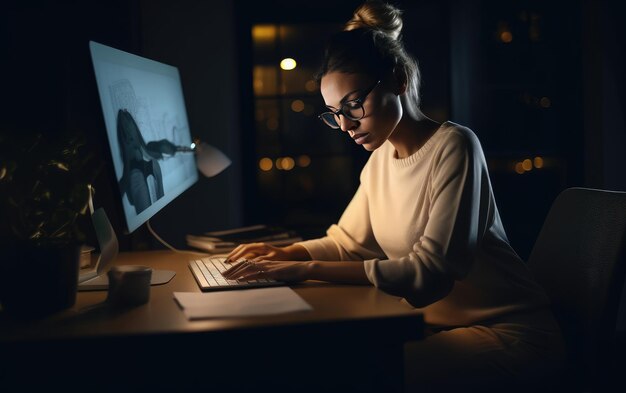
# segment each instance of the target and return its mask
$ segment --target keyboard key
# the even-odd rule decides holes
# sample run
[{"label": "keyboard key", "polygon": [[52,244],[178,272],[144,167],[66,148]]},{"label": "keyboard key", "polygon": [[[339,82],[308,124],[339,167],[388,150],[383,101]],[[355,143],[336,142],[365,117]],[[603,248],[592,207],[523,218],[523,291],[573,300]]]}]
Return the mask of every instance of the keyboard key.
[{"label": "keyboard key", "polygon": [[259,279],[246,281],[240,280],[228,280],[221,274],[226,270],[232,267],[232,265],[224,263],[225,258],[208,257],[196,260],[190,261],[189,265],[193,274],[196,278],[202,289],[216,288],[232,286],[242,286],[240,287],[250,286],[254,287],[271,285],[276,282],[275,280],[259,278]]}]

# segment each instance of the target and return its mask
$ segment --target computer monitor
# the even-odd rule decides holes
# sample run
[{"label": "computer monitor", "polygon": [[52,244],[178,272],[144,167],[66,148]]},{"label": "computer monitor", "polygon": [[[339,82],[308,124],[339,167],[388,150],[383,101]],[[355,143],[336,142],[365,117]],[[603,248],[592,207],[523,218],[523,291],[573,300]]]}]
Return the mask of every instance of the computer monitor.
[{"label": "computer monitor", "polygon": [[176,67],[142,57],[91,41],[90,48],[113,164],[119,188],[121,202],[128,231],[134,231],[197,181],[198,174],[179,72]]}]

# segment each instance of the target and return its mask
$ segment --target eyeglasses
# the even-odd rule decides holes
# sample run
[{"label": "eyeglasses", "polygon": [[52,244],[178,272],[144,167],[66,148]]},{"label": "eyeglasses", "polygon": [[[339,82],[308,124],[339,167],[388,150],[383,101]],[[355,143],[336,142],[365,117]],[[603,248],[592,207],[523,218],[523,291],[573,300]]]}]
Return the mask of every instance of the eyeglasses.
[{"label": "eyeglasses", "polygon": [[371,87],[364,91],[362,96],[356,99],[344,102],[341,106],[341,108],[335,111],[324,112],[318,116],[325,124],[331,128],[336,129],[340,129],[340,120],[339,115],[343,115],[348,119],[355,121],[362,119],[365,115],[363,104],[367,97],[381,81],[377,80]]}]

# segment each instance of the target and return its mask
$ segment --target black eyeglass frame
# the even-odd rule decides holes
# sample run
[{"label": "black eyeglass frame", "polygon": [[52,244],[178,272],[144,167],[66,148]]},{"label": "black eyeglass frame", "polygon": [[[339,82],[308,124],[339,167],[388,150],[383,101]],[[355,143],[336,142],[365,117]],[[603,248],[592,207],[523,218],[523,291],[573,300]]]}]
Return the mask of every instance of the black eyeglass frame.
[{"label": "black eyeglass frame", "polygon": [[[324,124],[333,129],[339,129],[340,127],[339,123],[335,119],[342,115],[347,118],[353,121],[357,121],[365,117],[365,110],[363,104],[369,94],[377,87],[381,80],[379,79],[369,88],[364,91],[362,96],[358,98],[344,102],[341,106],[337,111],[330,111],[324,112],[317,116]],[[355,103],[359,105],[362,110],[363,114],[358,117],[354,117],[347,114],[348,110],[344,111],[347,105],[355,104]],[[332,115],[335,122],[336,126],[329,124],[329,122],[324,119],[324,115],[328,115],[328,114]],[[353,111],[356,108],[352,108]]]}]

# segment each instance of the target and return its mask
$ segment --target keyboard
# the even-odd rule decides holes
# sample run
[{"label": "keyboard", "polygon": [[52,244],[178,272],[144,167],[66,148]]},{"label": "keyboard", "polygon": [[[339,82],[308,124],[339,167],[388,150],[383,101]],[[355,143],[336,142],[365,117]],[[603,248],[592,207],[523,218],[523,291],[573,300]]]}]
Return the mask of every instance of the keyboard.
[{"label": "keyboard", "polygon": [[193,275],[202,291],[213,291],[235,289],[240,289],[275,286],[285,285],[284,282],[268,279],[261,279],[248,281],[230,280],[223,277],[222,273],[234,265],[225,263],[225,257],[207,257],[190,261],[189,266]]}]

